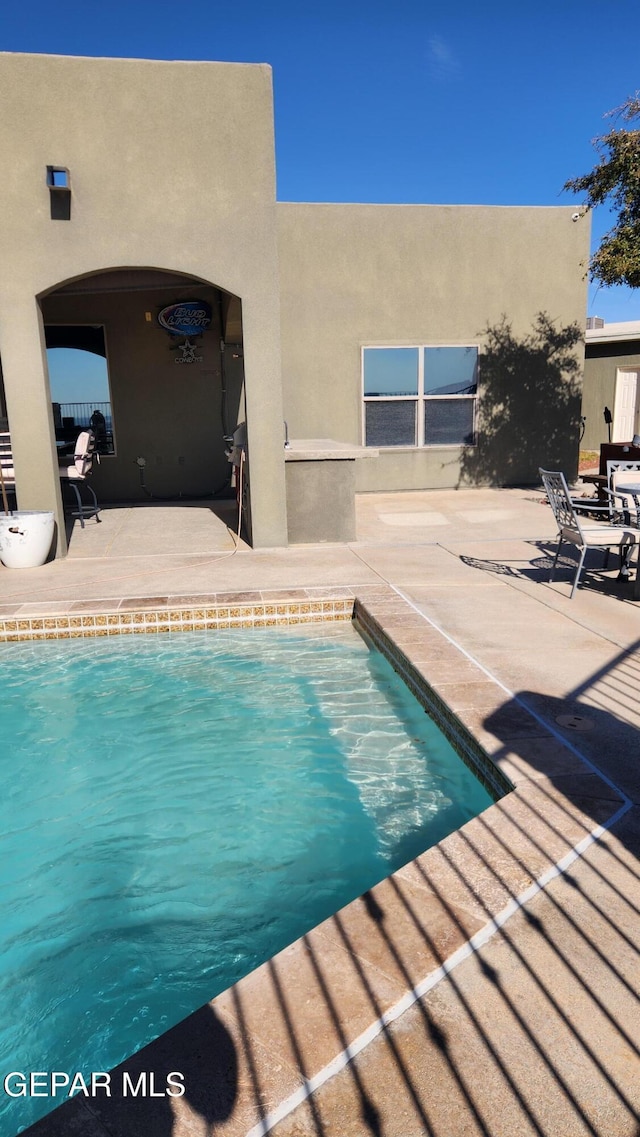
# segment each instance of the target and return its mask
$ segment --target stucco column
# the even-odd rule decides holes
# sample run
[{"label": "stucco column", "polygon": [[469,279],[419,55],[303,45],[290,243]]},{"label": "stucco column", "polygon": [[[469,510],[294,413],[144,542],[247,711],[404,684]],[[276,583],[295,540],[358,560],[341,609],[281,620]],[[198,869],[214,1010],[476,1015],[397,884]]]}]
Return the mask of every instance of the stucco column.
[{"label": "stucco column", "polygon": [[0,350],[14,462],[18,508],[25,510],[54,510],[57,530],[56,556],[65,556],[67,547],[51,400],[49,388],[44,331],[40,309],[34,297],[26,298],[13,295],[2,302],[2,310],[11,315],[0,324]]},{"label": "stucco column", "polygon": [[269,298],[261,297],[259,303],[252,299],[243,302],[243,328],[246,414],[251,518],[251,538],[253,548],[284,546],[288,544],[285,475],[283,404],[280,359],[279,310],[276,280]]}]

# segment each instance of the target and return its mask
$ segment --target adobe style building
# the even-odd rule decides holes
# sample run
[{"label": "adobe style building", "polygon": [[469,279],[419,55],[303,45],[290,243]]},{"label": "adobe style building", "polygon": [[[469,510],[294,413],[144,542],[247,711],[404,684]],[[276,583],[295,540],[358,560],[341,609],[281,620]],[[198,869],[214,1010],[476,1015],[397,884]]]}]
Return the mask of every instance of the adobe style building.
[{"label": "adobe style building", "polygon": [[580,418],[582,343],[572,341],[559,353],[550,328],[585,327],[588,221],[574,222],[571,208],[277,203],[271,71],[269,66],[4,54],[0,56],[0,130],[4,170],[0,191],[0,353],[3,381],[0,411],[10,426],[19,508],[56,510],[59,556],[66,551],[56,447],[56,415],[49,383],[45,346],[82,346],[107,357],[114,445],[92,478],[101,501],[143,500],[143,477],[156,496],[206,495],[228,476],[224,437],[246,420],[250,541],[257,547],[353,538],[353,493],[367,491],[535,482],[539,464],[575,472]]}]

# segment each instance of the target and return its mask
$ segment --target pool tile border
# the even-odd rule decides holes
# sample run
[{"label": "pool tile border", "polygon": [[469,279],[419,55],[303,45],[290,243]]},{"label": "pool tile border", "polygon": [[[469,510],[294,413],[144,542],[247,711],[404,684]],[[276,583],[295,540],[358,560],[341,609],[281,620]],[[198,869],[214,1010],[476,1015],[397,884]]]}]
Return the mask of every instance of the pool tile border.
[{"label": "pool tile border", "polygon": [[0,643],[84,637],[209,630],[224,628],[288,625],[352,619],[355,594],[345,589],[331,590],[295,589],[292,595],[280,590],[272,592],[217,593],[195,597],[124,598],[120,600],[71,602],[64,612],[57,603],[52,614],[41,610],[43,605],[23,604],[14,612],[3,614],[0,606]]},{"label": "pool tile border", "polygon": [[[216,1077],[224,1082],[230,1072],[219,1064],[218,1034],[212,1043],[210,1011],[230,1041],[228,1051],[237,1079],[237,1101],[221,1129],[229,1137],[243,1137],[266,1116],[303,1093],[305,1085],[337,1067],[346,1044],[356,1043],[375,1013],[389,1015],[433,975],[442,977],[442,966],[474,936],[495,925],[497,918],[594,830],[619,810],[621,798],[576,753],[523,708],[391,587],[382,584],[351,589],[303,589],[96,602],[79,602],[63,612],[28,611],[29,605],[0,617],[0,639],[33,641],[91,635],[112,635],[312,623],[356,618],[362,630],[380,649],[497,800],[495,804],[360,897],[123,1063],[112,1073],[180,1069],[183,1059],[198,1081],[198,1095],[217,1095]],[[127,1137],[145,1132],[141,1102],[121,1099],[87,1103],[76,1097],[29,1128],[29,1137],[56,1137],[81,1130],[95,1137]],[[185,1098],[172,1102],[175,1134],[205,1136]]]}]

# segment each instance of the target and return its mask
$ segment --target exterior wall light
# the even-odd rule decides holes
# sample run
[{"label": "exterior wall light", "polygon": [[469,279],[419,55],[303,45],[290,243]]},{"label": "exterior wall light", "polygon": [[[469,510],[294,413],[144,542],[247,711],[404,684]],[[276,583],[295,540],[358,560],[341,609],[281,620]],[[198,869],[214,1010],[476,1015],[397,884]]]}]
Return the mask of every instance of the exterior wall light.
[{"label": "exterior wall light", "polygon": [[47,183],[50,193],[50,214],[52,220],[70,220],[71,214],[71,192],[69,171],[66,167],[52,166],[47,166]]}]

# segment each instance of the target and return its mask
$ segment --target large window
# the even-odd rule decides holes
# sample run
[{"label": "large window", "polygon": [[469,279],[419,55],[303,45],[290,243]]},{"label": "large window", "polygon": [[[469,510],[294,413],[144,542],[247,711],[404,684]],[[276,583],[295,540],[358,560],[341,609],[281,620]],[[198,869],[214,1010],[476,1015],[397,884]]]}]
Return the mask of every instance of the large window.
[{"label": "large window", "polygon": [[478,348],[474,346],[367,347],[363,350],[364,429],[365,445],[376,447],[409,447],[463,445],[473,445],[475,441],[475,409],[477,388]]}]

